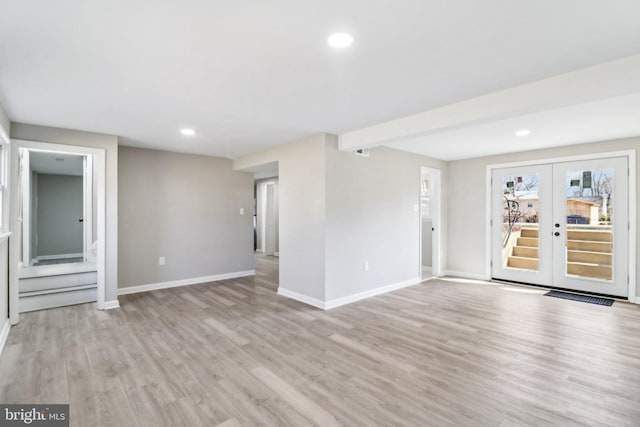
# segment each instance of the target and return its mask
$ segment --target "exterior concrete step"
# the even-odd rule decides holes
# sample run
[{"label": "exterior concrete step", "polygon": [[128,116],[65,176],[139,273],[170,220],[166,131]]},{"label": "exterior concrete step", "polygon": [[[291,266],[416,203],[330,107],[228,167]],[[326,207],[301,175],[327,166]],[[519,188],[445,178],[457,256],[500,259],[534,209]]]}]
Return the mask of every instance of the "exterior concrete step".
[{"label": "exterior concrete step", "polygon": [[612,231],[588,230],[568,230],[567,234],[569,240],[589,241],[606,242],[612,242]]},{"label": "exterior concrete step", "polygon": [[585,277],[607,280],[612,280],[612,270],[611,266],[605,266],[594,264],[574,262],[568,262],[567,265],[567,274],[575,275]]},{"label": "exterior concrete step", "polygon": [[612,255],[609,253],[605,253],[586,251],[581,251],[569,250],[567,254],[567,258],[569,262],[577,262],[593,264],[611,266],[612,260]]},{"label": "exterior concrete step", "polygon": [[607,253],[612,253],[612,243],[610,242],[586,241],[582,240],[567,240],[567,246],[568,250],[588,251],[592,252]]},{"label": "exterior concrete step", "polygon": [[507,266],[513,268],[517,268],[535,271],[538,271],[539,265],[539,261],[535,258],[531,258],[514,256],[510,256],[508,259]]},{"label": "exterior concrete step", "polygon": [[537,238],[523,237],[519,237],[517,240],[517,246],[538,247],[539,245],[539,239]]},{"label": "exterior concrete step", "polygon": [[514,246],[512,251],[512,255],[514,256],[539,259],[539,250],[537,247],[519,246]]}]

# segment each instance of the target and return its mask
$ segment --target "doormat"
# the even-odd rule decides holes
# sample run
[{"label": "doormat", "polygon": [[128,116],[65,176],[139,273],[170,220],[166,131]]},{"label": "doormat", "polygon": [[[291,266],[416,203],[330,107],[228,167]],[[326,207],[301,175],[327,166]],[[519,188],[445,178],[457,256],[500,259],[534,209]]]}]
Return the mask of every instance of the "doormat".
[{"label": "doormat", "polygon": [[544,295],[547,296],[576,301],[598,305],[611,306],[614,301],[613,299],[581,295],[556,291],[549,291]]}]

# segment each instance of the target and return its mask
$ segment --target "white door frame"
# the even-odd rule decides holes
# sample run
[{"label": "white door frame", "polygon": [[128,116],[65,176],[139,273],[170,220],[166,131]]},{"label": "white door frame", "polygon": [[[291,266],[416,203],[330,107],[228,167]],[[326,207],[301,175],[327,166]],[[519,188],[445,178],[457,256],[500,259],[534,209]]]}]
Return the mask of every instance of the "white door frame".
[{"label": "white door frame", "polygon": [[441,237],[442,237],[441,228],[441,202],[442,198],[441,183],[441,170],[427,166],[420,166],[419,171],[419,180],[418,193],[419,207],[418,211],[419,231],[419,277],[422,277],[422,214],[421,199],[422,171],[425,170],[431,175],[432,196],[431,207],[432,228],[434,229],[432,237],[432,277],[439,277],[443,275],[442,270]]},{"label": "white door frame", "polygon": [[31,203],[32,176],[30,164],[30,155],[29,151],[23,150],[21,157],[19,147],[15,147],[20,156],[19,163],[20,176],[17,181],[21,183],[21,191],[18,192],[22,199],[22,211],[19,219],[21,227],[22,237],[22,241],[28,243],[22,245],[22,266],[27,267],[31,265],[32,258],[31,253],[31,226],[32,222]]},{"label": "white door frame", "polygon": [[[10,165],[12,176],[11,181],[11,202],[10,225],[15,237],[21,225],[19,221],[19,188],[21,184],[18,167],[19,148],[26,148],[33,151],[39,151],[55,153],[66,153],[80,155],[93,155],[95,160],[94,164],[97,180],[97,213],[97,254],[96,258],[97,280],[97,309],[104,309],[106,297],[105,281],[106,261],[106,156],[105,149],[21,140],[12,140],[14,145],[11,151]],[[17,324],[19,320],[19,297],[18,276],[21,248],[20,249],[21,239],[13,238],[9,250],[9,309],[11,324]]]},{"label": "white door frame", "polygon": [[86,261],[95,262],[95,258],[90,251],[93,244],[93,193],[93,156],[84,156],[83,159],[83,255]]},{"label": "white door frame", "polygon": [[621,151],[607,152],[552,158],[544,158],[526,161],[487,165],[486,170],[485,193],[485,280],[491,280],[492,230],[491,222],[492,216],[492,189],[491,180],[493,169],[498,169],[522,166],[528,166],[549,163],[555,163],[608,158],[615,157],[627,157],[629,168],[628,174],[629,218],[628,267],[628,301],[634,303],[640,303],[640,297],[636,293],[636,258],[637,244],[636,240],[637,232],[637,213],[636,209],[637,203],[636,158],[636,150],[625,150]]}]

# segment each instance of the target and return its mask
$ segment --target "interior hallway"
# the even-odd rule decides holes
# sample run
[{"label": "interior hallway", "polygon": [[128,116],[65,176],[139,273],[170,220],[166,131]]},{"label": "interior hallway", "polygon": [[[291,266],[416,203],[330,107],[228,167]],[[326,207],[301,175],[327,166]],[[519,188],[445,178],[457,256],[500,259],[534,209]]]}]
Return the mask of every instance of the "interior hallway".
[{"label": "interior hallway", "polygon": [[616,302],[611,308],[545,297],[535,290],[492,284],[434,280],[325,312],[275,294],[278,258],[257,255],[257,276],[121,296],[122,310],[96,311],[92,303],[24,314],[12,331],[0,361],[0,402],[70,403],[72,426],[187,426],[289,425],[294,426],[453,425],[589,425],[638,426],[640,412],[640,313],[630,304]]},{"label": "interior hallway", "polygon": [[278,257],[256,253],[254,256],[256,273],[255,280],[256,285],[261,285],[277,292],[279,281],[279,259]]}]

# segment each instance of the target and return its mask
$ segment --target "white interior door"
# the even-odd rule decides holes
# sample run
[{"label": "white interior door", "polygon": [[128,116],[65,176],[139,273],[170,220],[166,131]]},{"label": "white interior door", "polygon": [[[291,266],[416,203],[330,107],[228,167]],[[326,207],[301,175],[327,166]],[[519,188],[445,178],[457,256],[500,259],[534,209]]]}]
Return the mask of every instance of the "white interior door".
[{"label": "white interior door", "polygon": [[492,278],[550,286],[581,291],[626,297],[628,292],[628,161],[626,157],[619,157],[492,170]]},{"label": "white interior door", "polygon": [[275,251],[275,218],[274,201],[275,203],[274,187],[273,183],[266,183],[265,186],[265,228],[264,226],[265,234],[264,244],[265,250],[265,254],[270,255],[274,255]]},{"label": "white interior door", "polygon": [[553,280],[554,286],[596,293],[626,297],[628,293],[628,238],[628,159],[623,157],[554,164],[554,208],[553,241],[554,269]]}]

